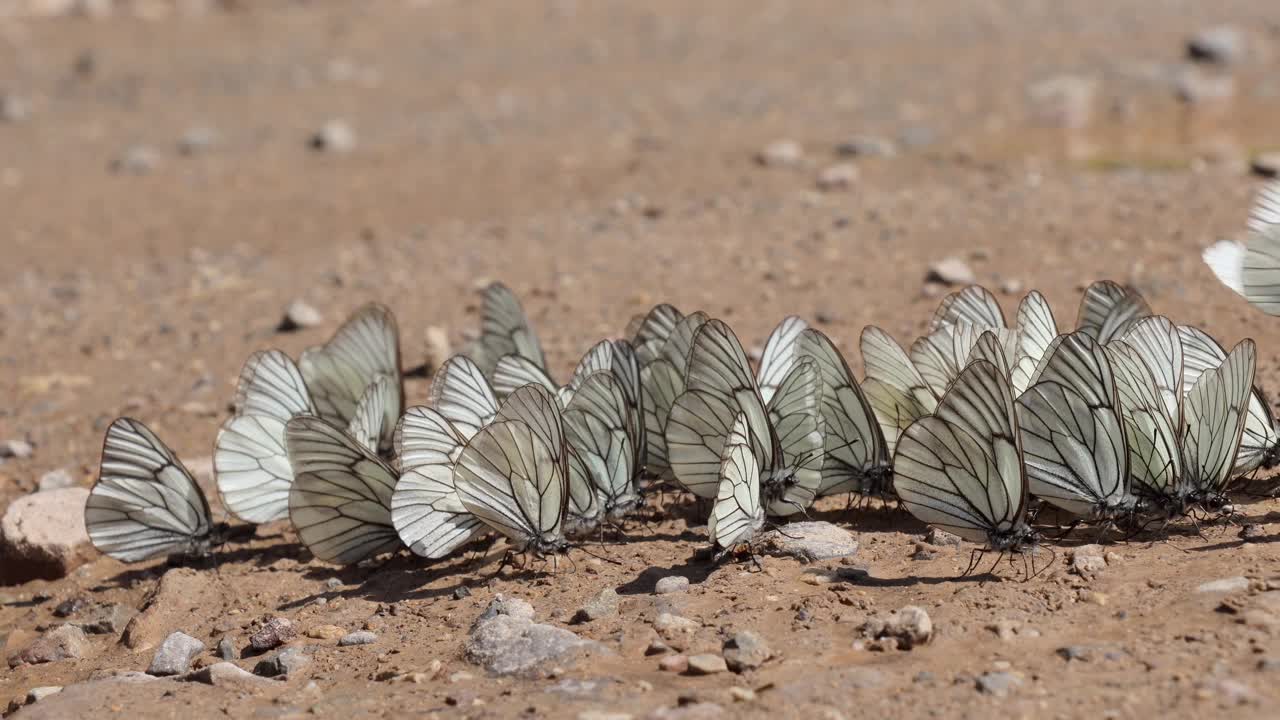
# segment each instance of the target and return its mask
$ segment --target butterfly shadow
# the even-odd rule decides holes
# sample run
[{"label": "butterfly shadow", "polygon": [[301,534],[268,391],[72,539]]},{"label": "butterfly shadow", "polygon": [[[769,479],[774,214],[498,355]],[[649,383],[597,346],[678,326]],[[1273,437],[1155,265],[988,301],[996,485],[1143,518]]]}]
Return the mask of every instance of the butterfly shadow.
[{"label": "butterfly shadow", "polygon": [[[389,604],[407,600],[431,599],[456,595],[469,587],[466,570],[474,561],[467,559],[460,553],[438,561],[428,561],[408,553],[400,553],[384,560],[338,567],[323,565],[308,567],[303,577],[321,582],[336,577],[346,587],[336,590],[319,592],[279,605],[279,610],[295,609],[312,603],[322,598],[327,601],[337,598],[359,598]],[[458,580],[444,587],[430,587],[439,580],[451,576]]]},{"label": "butterfly shadow", "polygon": [[143,566],[127,567],[89,589],[94,592],[131,587],[139,583],[155,581],[172,569],[186,568],[218,575],[223,567],[229,565],[247,565],[259,568],[268,567],[279,560],[296,558],[302,551],[301,546],[294,542],[284,541],[265,546],[244,545],[229,549],[224,546],[203,555],[173,555]]},{"label": "butterfly shadow", "polygon": [[701,584],[720,567],[703,554],[695,553],[685,562],[664,568],[655,566],[647,567],[630,581],[616,587],[616,592],[620,595],[651,595],[655,593],[657,582],[664,577],[676,576],[685,577],[691,585]]}]

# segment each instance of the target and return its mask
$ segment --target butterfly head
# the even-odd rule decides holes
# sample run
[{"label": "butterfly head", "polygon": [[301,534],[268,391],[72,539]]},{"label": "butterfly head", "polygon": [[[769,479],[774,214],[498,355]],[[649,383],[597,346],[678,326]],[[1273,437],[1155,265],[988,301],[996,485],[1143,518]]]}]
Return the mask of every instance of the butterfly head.
[{"label": "butterfly head", "polygon": [[1024,523],[1020,523],[1011,528],[1003,530],[994,531],[989,534],[988,542],[990,550],[1001,552],[1011,552],[1018,553],[1027,552],[1034,553],[1040,542],[1040,534],[1029,525]]},{"label": "butterfly head", "polygon": [[1272,469],[1280,465],[1280,440],[1264,449],[1261,464],[1262,469]]}]

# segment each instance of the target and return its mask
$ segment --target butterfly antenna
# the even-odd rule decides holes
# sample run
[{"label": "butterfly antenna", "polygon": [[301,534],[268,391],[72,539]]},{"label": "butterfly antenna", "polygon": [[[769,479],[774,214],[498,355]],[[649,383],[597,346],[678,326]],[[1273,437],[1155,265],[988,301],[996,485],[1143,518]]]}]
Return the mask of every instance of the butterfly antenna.
[{"label": "butterfly antenna", "polygon": [[585,546],[578,546],[578,549],[594,558],[596,558],[612,564],[622,566],[621,562],[608,556],[600,555],[592,552]]}]

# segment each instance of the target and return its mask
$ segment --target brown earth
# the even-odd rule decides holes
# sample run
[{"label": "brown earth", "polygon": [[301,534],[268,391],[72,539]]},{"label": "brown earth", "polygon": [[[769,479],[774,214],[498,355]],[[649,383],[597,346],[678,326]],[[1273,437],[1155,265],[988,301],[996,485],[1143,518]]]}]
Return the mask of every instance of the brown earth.
[{"label": "brown earth", "polygon": [[[1271,1],[1161,2],[1147,0],[1005,3],[980,0],[883,2],[380,2],[220,3],[194,14],[149,2],[102,19],[0,15],[0,90],[29,100],[29,118],[0,127],[0,439],[26,437],[36,453],[0,465],[0,503],[32,490],[42,472],[63,467],[90,485],[106,423],[125,412],[150,424],[192,466],[205,465],[241,362],[252,350],[275,345],[292,353],[322,340],[349,309],[376,299],[399,313],[408,361],[417,364],[428,325],[446,326],[456,345],[475,324],[476,286],[500,278],[521,293],[557,371],[566,372],[583,350],[659,300],[723,317],[753,345],[787,312],[820,320],[858,367],[857,332],[875,322],[905,342],[920,333],[936,299],[921,290],[927,265],[950,254],[968,258],[981,282],[1040,288],[1068,327],[1082,286],[1103,276],[1139,286],[1158,311],[1205,328],[1227,345],[1249,335],[1259,340],[1261,385],[1280,387],[1280,327],[1217,284],[1197,256],[1204,244],[1239,231],[1256,182],[1239,169],[1254,150],[1280,147],[1280,17]],[[629,530],[632,542],[595,549],[620,563],[602,563],[577,550],[555,574],[507,572],[491,581],[497,558],[426,564],[411,556],[349,570],[307,559],[286,528],[270,527],[197,572],[190,599],[156,613],[156,633],[180,629],[210,644],[268,615],[379,633],[377,644],[345,648],[317,639],[307,677],[263,689],[237,690],[166,681],[71,688],[22,712],[27,717],[372,717],[410,714],[571,717],[601,708],[640,716],[694,700],[721,704],[729,714],[778,717],[1109,717],[1274,716],[1280,619],[1266,581],[1280,578],[1280,505],[1241,496],[1244,519],[1264,525],[1262,542],[1242,544],[1233,525],[1115,543],[1110,565],[1091,579],[1068,574],[1064,547],[1037,559],[1047,570],[1023,583],[1021,565],[962,580],[968,548],[911,560],[923,528],[902,513],[827,506],[815,513],[860,533],[859,574],[811,585],[812,567],[769,557],[762,572],[696,559],[705,537],[683,510]],[[530,600],[540,621],[566,627],[575,608],[607,586],[623,595],[619,616],[571,628],[611,649],[542,681],[486,677],[461,656],[470,623],[498,592]],[[0,589],[6,658],[56,621],[52,608],[75,595],[140,607],[165,568],[97,560],[65,579]],[[701,621],[687,649],[718,652],[723,631],[752,628],[781,655],[746,675],[677,676],[643,653],[664,608]],[[1190,32],[1225,21],[1248,32],[1250,56],[1233,68],[1234,96],[1226,101],[1179,103],[1173,86]],[[76,684],[102,669],[145,670],[153,652],[92,635],[85,658],[0,671],[0,704],[37,686]],[[1081,130],[1046,128],[1027,95],[1030,84],[1067,73],[1096,82],[1090,122]],[[855,649],[863,618],[910,604],[927,608],[937,629],[933,643],[904,652]],[[840,142],[860,133],[907,140],[896,157],[856,159],[861,177],[846,191],[818,192],[815,179]],[[359,138],[352,153],[316,153],[307,141],[329,118],[345,118]],[[285,336],[274,331],[285,304],[303,297],[326,314],[325,326]],[[808,148],[799,167],[760,168],[754,153],[782,136]],[[114,163],[134,145],[153,147],[159,161],[148,173],[114,172]],[[1023,679],[1005,698],[977,691],[975,677],[1007,669]],[[206,151],[184,156],[177,141],[193,125],[215,128],[220,140]],[[1243,574],[1254,588],[1229,597],[1194,592],[1199,583]],[[667,573],[692,579],[687,595],[655,597],[652,584]],[[1057,650],[1070,645],[1108,646],[1085,659],[1065,660]],[[426,672],[420,683],[377,681],[378,676]],[[987,628],[1002,620],[1021,624],[1010,640]],[[412,380],[410,400],[425,399],[428,381]],[[735,700],[730,687],[754,688],[755,700]]]}]

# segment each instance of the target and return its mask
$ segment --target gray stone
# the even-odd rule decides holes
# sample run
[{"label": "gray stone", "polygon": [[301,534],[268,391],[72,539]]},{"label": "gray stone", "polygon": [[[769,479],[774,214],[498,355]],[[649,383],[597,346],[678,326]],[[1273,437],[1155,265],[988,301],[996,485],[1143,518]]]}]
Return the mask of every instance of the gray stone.
[{"label": "gray stone", "polygon": [[826,192],[845,190],[851,187],[857,182],[859,175],[857,167],[850,163],[840,163],[826,167],[820,171],[816,179],[817,189]]},{"label": "gray stone", "polygon": [[178,145],[179,152],[184,155],[194,155],[209,150],[218,144],[220,138],[216,130],[206,126],[195,126],[186,130],[179,140]]},{"label": "gray stone", "polygon": [[1247,39],[1245,33],[1239,28],[1228,25],[1219,25],[1198,31],[1188,39],[1186,48],[1188,57],[1193,61],[1226,65],[1242,61],[1247,51]]},{"label": "gray stone", "polygon": [[1076,554],[1072,557],[1071,564],[1071,571],[1084,577],[1090,577],[1104,570],[1107,566],[1105,558],[1099,555],[1086,555]]},{"label": "gray stone", "polygon": [[673,575],[662,577],[656,582],[654,590],[656,594],[666,594],[686,592],[690,586],[690,581],[686,576]]},{"label": "gray stone", "polygon": [[226,661],[234,660],[237,655],[235,645],[230,636],[224,636],[219,642],[216,649],[218,657]]},{"label": "gray stone", "polygon": [[663,612],[653,621],[653,627],[664,639],[669,640],[673,638],[694,633],[701,627],[700,623],[694,620],[667,612]]},{"label": "gray stone", "polygon": [[63,686],[40,686],[29,689],[25,700],[27,704],[35,703],[63,691]]},{"label": "gray stone", "polygon": [[498,616],[503,615],[525,620],[532,621],[534,617],[534,610],[531,604],[524,600],[517,598],[508,598],[498,593],[495,597],[472,625],[472,631],[483,622]]},{"label": "gray stone", "polygon": [[115,603],[104,605],[99,605],[92,608],[81,617],[76,620],[74,624],[78,626],[85,632],[91,634],[106,634],[111,635],[123,632],[132,618],[137,614],[133,608],[122,604]]},{"label": "gray stone", "polygon": [[353,151],[357,144],[355,132],[347,122],[339,119],[335,119],[326,122],[311,138],[310,144],[313,149],[324,152],[345,153]]},{"label": "gray stone", "polygon": [[663,657],[659,661],[659,669],[666,672],[677,673],[683,673],[687,671],[689,666],[688,660],[688,656],[681,654],[676,654]]},{"label": "gray stone", "polygon": [[161,161],[160,154],[153,148],[143,145],[135,145],[127,148],[112,162],[111,169],[118,174],[145,175],[157,169]]},{"label": "gray stone", "polygon": [[692,675],[708,675],[722,673],[728,671],[728,667],[724,658],[715,654],[705,653],[692,655],[688,657],[688,668],[687,672]]},{"label": "gray stone", "polygon": [[976,277],[973,271],[962,258],[951,256],[943,259],[932,264],[927,272],[925,280],[929,282],[935,282],[953,286],[960,285],[969,285],[976,282]]},{"label": "gray stone", "polygon": [[553,666],[563,666],[572,662],[580,651],[599,647],[597,643],[583,639],[568,630],[537,623],[522,615],[498,614],[476,624],[470,634],[465,650],[466,659],[496,675],[514,675],[530,677],[543,676]]},{"label": "gray stone", "polygon": [[862,626],[862,632],[866,637],[874,639],[885,639],[893,641],[899,649],[907,650],[930,641],[933,631],[931,619],[925,610],[917,606],[905,606],[886,615],[877,615],[867,619]]},{"label": "gray stone", "polygon": [[312,659],[302,647],[287,647],[259,661],[254,668],[254,674],[266,677],[289,677],[298,675],[311,664]]},{"label": "gray stone", "polygon": [[377,635],[372,632],[366,631],[357,631],[347,634],[338,640],[338,646],[351,646],[371,644],[377,641]]},{"label": "gray stone", "polygon": [[337,592],[342,586],[341,580],[335,577],[330,577],[325,582],[325,587],[328,592]]},{"label": "gray stone", "polygon": [[79,628],[69,624],[64,624],[47,631],[27,648],[9,658],[9,667],[15,667],[25,664],[41,664],[83,657],[87,647],[87,638]]},{"label": "gray stone", "polygon": [[1272,151],[1258,154],[1251,159],[1250,168],[1253,173],[1262,177],[1271,178],[1280,177],[1280,151]]},{"label": "gray stone", "polygon": [[1025,285],[1022,280],[1015,278],[1003,278],[999,284],[999,289],[1002,294],[1007,295],[1016,295],[1024,291]]},{"label": "gray stone", "polygon": [[999,697],[1007,696],[1010,692],[1023,684],[1023,676],[1018,673],[1006,671],[986,672],[975,679],[975,683],[978,690],[983,693]]},{"label": "gray stone", "polygon": [[1248,590],[1250,586],[1250,581],[1246,578],[1242,576],[1236,576],[1207,582],[1200,584],[1196,589],[1196,593],[1227,593],[1242,592]]},{"label": "gray stone", "polygon": [[743,630],[735,633],[723,643],[722,653],[728,668],[738,673],[757,668],[761,666],[773,656],[773,652],[764,639],[752,631]]},{"label": "gray stone", "polygon": [[766,167],[792,167],[797,165],[803,160],[804,151],[801,145],[793,140],[787,139],[781,139],[769,143],[757,153],[756,159],[759,164]]},{"label": "gray stone", "polygon": [[320,326],[324,321],[322,314],[307,302],[301,299],[295,299],[287,305],[284,314],[284,318],[281,324],[281,329],[288,330],[302,329]]},{"label": "gray stone", "polygon": [[1094,104],[1098,84],[1097,79],[1075,75],[1060,75],[1037,82],[1028,87],[1027,93],[1033,117],[1042,125],[1066,129],[1078,129],[1086,127],[1092,121]]},{"label": "gray stone", "polygon": [[20,439],[10,439],[0,444],[0,458],[6,459],[8,458],[25,459],[31,457],[33,453],[33,448],[31,444],[24,440]]},{"label": "gray stone", "polygon": [[619,598],[614,588],[605,588],[585,603],[583,607],[578,610],[573,619],[576,623],[583,623],[615,616],[618,612]]},{"label": "gray stone", "polygon": [[297,633],[291,621],[285,618],[277,617],[272,617],[259,629],[250,635],[249,642],[253,650],[261,652],[273,649],[295,638]]},{"label": "gray stone", "polygon": [[960,537],[946,531],[935,528],[931,528],[926,532],[925,541],[932,545],[944,547],[951,546],[959,546],[963,540]]},{"label": "gray stone", "polygon": [[147,671],[149,675],[162,676],[180,675],[187,672],[191,662],[206,648],[203,642],[182,632],[173,632],[163,641],[157,650]]},{"label": "gray stone", "polygon": [[896,144],[891,139],[874,136],[854,136],[836,146],[836,153],[841,156],[848,157],[891,157],[897,154]]},{"label": "gray stone", "polygon": [[78,614],[90,605],[90,601],[88,597],[84,596],[75,596],[57,604],[53,611],[55,617],[63,618],[72,616]]},{"label": "gray stone", "polygon": [[849,531],[831,523],[820,521],[806,521],[787,524],[779,529],[766,533],[763,539],[764,545],[771,554],[794,557],[805,562],[811,562],[852,556],[858,551],[858,541]]},{"label": "gray stone", "polygon": [[56,469],[42,474],[37,483],[37,491],[40,492],[67,488],[76,486],[76,481],[66,469]]},{"label": "gray stone", "polygon": [[27,119],[30,113],[30,104],[24,97],[7,93],[0,96],[0,122],[16,124]]},{"label": "gray stone", "polygon": [[268,686],[273,682],[266,678],[255,675],[229,662],[224,661],[213,664],[185,675],[182,679],[186,681],[197,682],[220,687],[239,686]]},{"label": "gray stone", "polygon": [[84,522],[84,507],[90,491],[86,488],[74,487],[35,493],[16,499],[9,505],[0,521],[0,556],[5,559],[0,565],[0,583],[18,583],[34,579],[58,579],[96,556],[88,537]]},{"label": "gray stone", "polygon": [[1121,660],[1128,656],[1128,652],[1122,647],[1114,645],[1101,644],[1099,645],[1072,645],[1061,647],[1056,650],[1057,655],[1067,661],[1087,662],[1088,663]]}]

